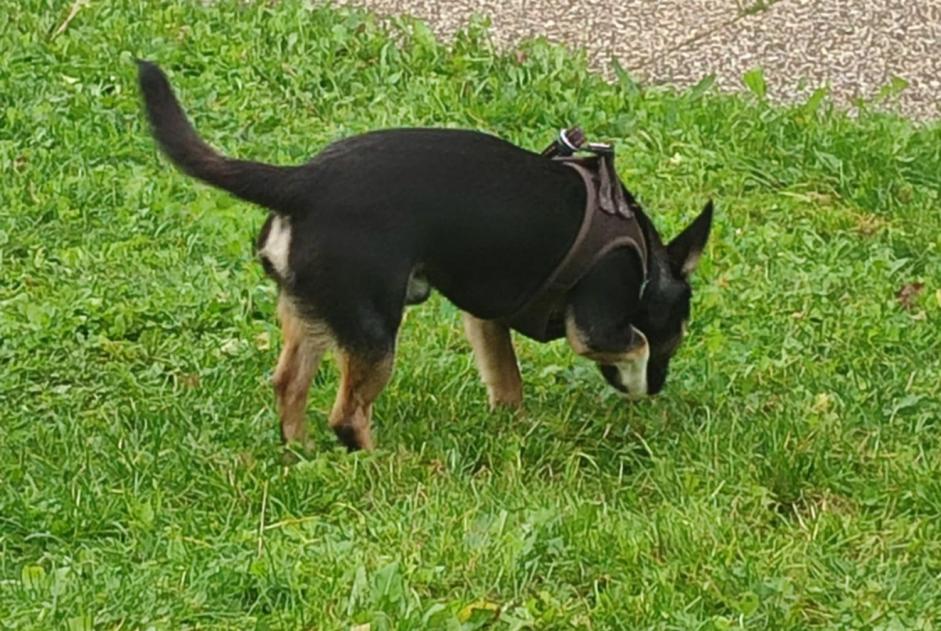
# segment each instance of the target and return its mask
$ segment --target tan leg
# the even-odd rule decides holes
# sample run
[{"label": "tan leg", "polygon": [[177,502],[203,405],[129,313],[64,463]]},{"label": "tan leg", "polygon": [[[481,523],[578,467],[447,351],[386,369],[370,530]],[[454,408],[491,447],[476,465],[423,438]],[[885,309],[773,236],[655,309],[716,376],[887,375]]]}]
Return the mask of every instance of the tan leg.
[{"label": "tan leg", "polygon": [[477,366],[487,390],[491,408],[502,406],[519,409],[522,403],[522,382],[518,365],[509,330],[506,326],[496,322],[479,319],[464,312],[463,317],[465,332],[473,350]]},{"label": "tan leg", "polygon": [[341,373],[339,387],[336,400],[330,416],[330,425],[342,442],[351,450],[362,449],[371,450],[373,446],[370,428],[372,405],[388,382],[392,373],[394,357],[392,353],[379,359],[367,359],[341,349],[337,354],[338,365]]},{"label": "tan leg", "polygon": [[282,295],[277,306],[284,342],[273,379],[280,421],[282,439],[285,444],[296,443],[308,450],[311,446],[307,434],[306,405],[309,388],[324,353],[330,345],[330,337],[324,324],[302,319],[288,298]]}]

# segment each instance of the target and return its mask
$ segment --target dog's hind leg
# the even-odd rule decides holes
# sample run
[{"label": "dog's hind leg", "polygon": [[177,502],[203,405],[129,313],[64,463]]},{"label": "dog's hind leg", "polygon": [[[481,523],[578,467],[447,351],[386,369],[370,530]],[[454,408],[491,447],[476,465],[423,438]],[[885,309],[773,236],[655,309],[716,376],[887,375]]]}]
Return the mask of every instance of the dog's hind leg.
[{"label": "dog's hind leg", "polygon": [[[309,292],[311,303],[317,305],[317,312],[322,315],[336,341],[336,363],[341,375],[334,405],[328,422],[339,439],[351,450],[373,448],[370,424],[373,404],[391,378],[397,336],[402,320],[410,268],[407,261],[390,257],[386,259],[365,256],[353,259],[345,253],[341,255],[332,252],[319,258],[315,269],[298,272],[298,277]],[[374,254],[382,248],[366,239],[359,239],[364,251]]]},{"label": "dog's hind leg", "polygon": [[351,450],[363,449],[370,450],[373,446],[370,427],[373,404],[388,382],[393,371],[394,351],[372,355],[347,351],[341,348],[337,354],[338,365],[341,373],[338,394],[329,421],[338,438]]},{"label": "dog's hind leg", "polygon": [[479,319],[465,312],[463,316],[465,332],[472,347],[479,372],[488,392],[488,397],[491,408],[501,407],[518,408],[522,405],[522,381],[509,329],[504,325],[497,322]]},{"label": "dog's hind leg", "polygon": [[308,319],[302,316],[290,298],[282,293],[278,305],[278,313],[283,335],[283,346],[273,378],[279,415],[282,440],[286,444],[296,443],[306,450],[311,447],[307,432],[306,406],[309,388],[324,353],[331,344],[332,340],[327,327],[324,323]]}]

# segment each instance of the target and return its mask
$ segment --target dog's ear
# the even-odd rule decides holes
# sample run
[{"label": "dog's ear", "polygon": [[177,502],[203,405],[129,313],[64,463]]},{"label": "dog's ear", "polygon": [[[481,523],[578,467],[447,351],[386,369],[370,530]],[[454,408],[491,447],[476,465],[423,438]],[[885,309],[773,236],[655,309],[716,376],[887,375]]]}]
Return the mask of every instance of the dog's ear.
[{"label": "dog's ear", "polygon": [[705,247],[710,231],[713,213],[713,203],[711,199],[697,218],[681,233],[668,244],[667,249],[669,260],[674,271],[685,278],[693,272]]}]

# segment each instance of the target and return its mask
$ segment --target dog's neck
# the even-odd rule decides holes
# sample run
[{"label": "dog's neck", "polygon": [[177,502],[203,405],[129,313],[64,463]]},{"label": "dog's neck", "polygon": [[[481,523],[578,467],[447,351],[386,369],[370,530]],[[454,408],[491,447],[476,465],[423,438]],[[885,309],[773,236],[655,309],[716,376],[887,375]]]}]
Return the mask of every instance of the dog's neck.
[{"label": "dog's neck", "polygon": [[655,274],[659,273],[658,267],[662,261],[664,246],[662,240],[653,223],[626,188],[624,189],[628,198],[631,202],[631,206],[642,235],[646,243],[646,275],[643,281],[639,294],[641,301],[645,296],[646,292],[650,289],[650,284]]},{"label": "dog's neck", "polygon": [[648,257],[650,257],[654,248],[659,249],[663,247],[662,241],[652,222],[638,204],[635,208],[636,218],[648,246]]}]

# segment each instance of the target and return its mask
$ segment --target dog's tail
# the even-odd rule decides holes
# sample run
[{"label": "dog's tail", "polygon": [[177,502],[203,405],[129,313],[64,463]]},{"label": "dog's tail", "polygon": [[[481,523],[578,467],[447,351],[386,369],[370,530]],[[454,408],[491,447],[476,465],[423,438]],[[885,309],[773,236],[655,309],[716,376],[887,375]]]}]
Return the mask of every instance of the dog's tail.
[{"label": "dog's tail", "polygon": [[299,167],[284,167],[228,158],[220,154],[202,140],[189,121],[175,96],[167,78],[156,64],[138,59],[139,82],[153,134],[163,151],[177,166],[190,175],[229,192],[247,201],[264,206],[277,212],[288,214],[297,206],[301,182]]}]

